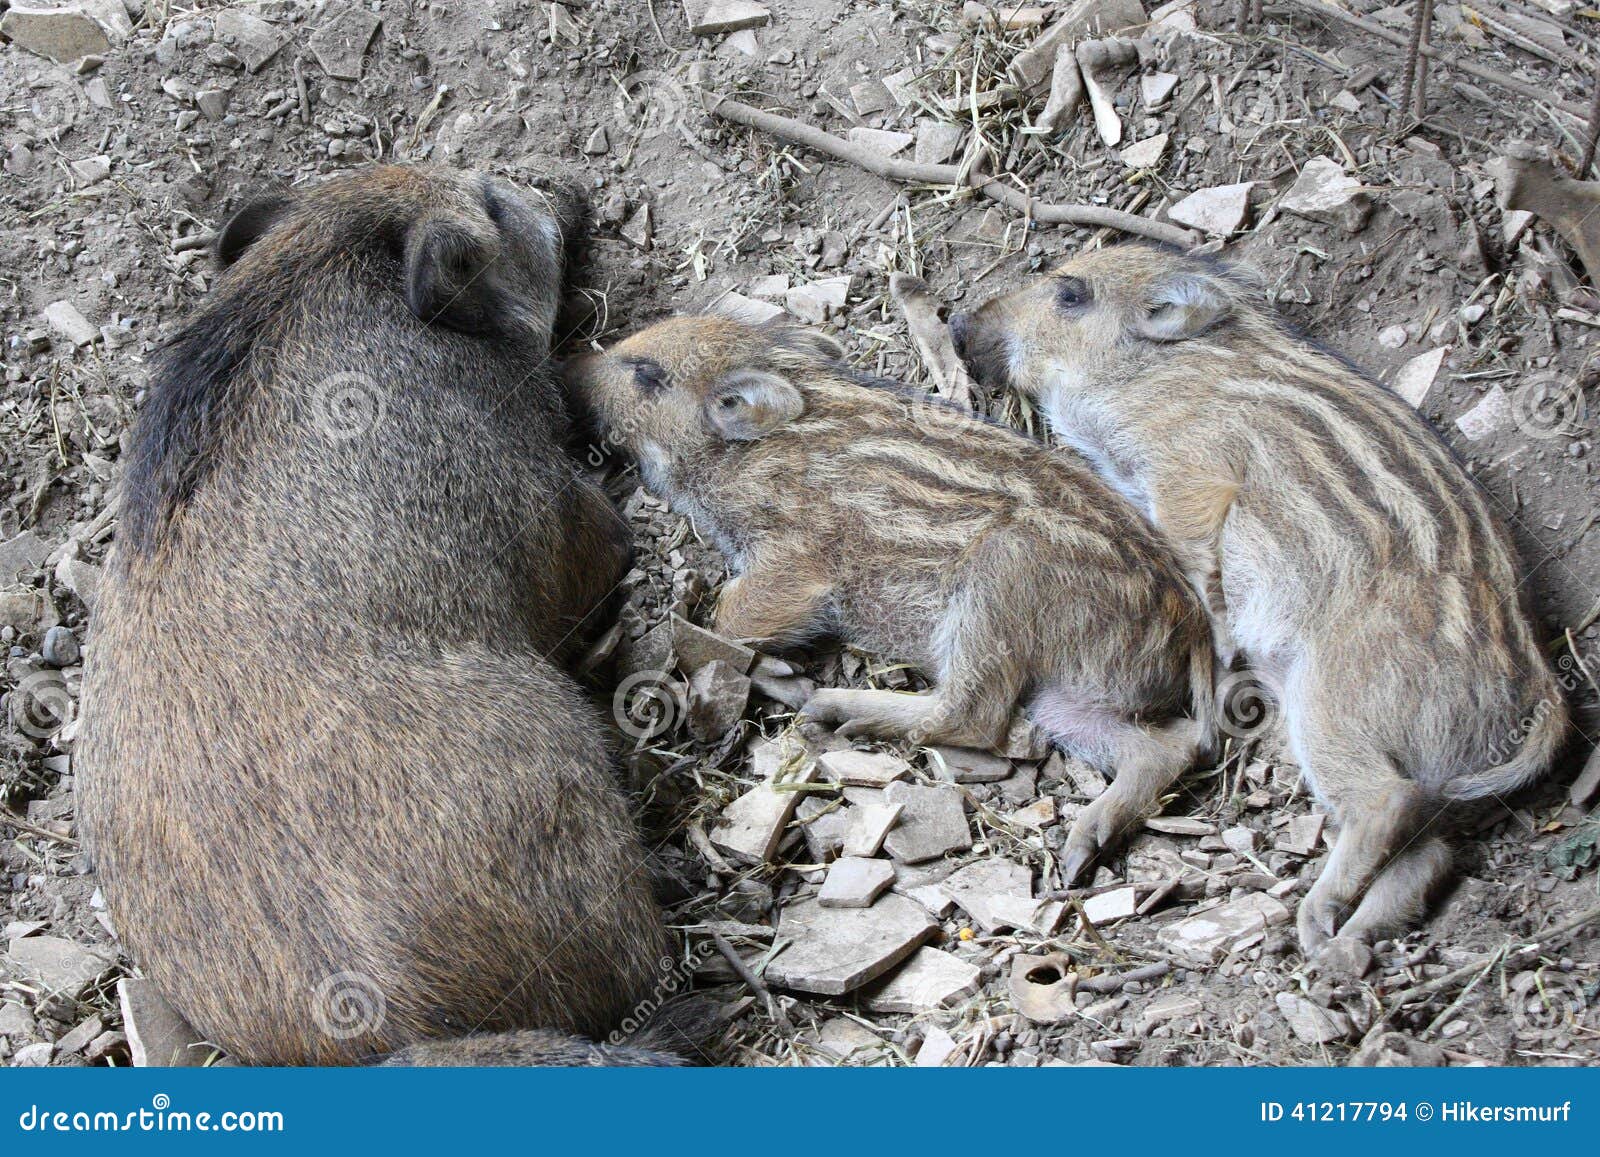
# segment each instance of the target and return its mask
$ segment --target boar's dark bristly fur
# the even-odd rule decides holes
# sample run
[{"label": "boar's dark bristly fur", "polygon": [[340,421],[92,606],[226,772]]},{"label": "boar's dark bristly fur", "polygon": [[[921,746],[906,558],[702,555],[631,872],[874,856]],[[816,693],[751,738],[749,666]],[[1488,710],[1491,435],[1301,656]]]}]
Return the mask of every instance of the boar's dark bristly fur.
[{"label": "boar's dark bristly fur", "polygon": [[564,235],[577,220],[569,204],[477,175],[388,166],[247,209],[224,232],[217,249],[228,266],[211,296],[160,358],[128,465],[119,536],[95,613],[78,759],[83,824],[111,913],[129,954],[198,1030],[243,1062],[285,1064],[357,1063],[392,1054],[463,1063],[637,1063],[672,1058],[600,1040],[652,995],[671,944],[652,899],[645,851],[615,779],[603,720],[557,663],[589,629],[629,557],[624,523],[560,449],[568,427],[547,347],[562,285]]}]

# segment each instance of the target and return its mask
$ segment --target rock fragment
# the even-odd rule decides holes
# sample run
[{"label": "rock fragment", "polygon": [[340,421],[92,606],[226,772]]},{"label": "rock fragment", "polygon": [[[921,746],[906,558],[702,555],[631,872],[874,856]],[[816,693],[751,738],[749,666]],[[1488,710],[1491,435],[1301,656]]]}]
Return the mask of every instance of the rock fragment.
[{"label": "rock fragment", "polygon": [[364,57],[382,26],[381,19],[364,8],[353,6],[344,9],[318,27],[309,40],[309,45],[319,64],[328,75],[337,79],[353,82],[361,79]]},{"label": "rock fragment", "polygon": [[843,853],[848,856],[876,856],[880,851],[888,832],[898,820],[903,807],[897,804],[865,804],[851,809],[843,843]]},{"label": "rock fragment", "polygon": [[1327,816],[1318,812],[1294,817],[1275,841],[1274,846],[1277,850],[1301,856],[1308,856],[1315,852],[1326,821]]},{"label": "rock fragment", "polygon": [[1421,408],[1450,347],[1440,347],[1411,358],[1397,370],[1390,387],[1394,392],[1414,408]]},{"label": "rock fragment", "polygon": [[855,127],[848,130],[847,137],[851,142],[886,156],[894,156],[912,145],[915,139],[912,134],[901,132],[860,127]]},{"label": "rock fragment", "polygon": [[843,995],[883,975],[913,953],[937,928],[921,905],[891,891],[869,908],[826,908],[813,898],[789,904],[780,917],[776,937],[791,943],[773,957],[765,973],[767,980],[781,987],[827,995]]},{"label": "rock fragment", "polygon": [[915,138],[914,161],[919,164],[941,164],[949,162],[959,151],[964,135],[964,129],[959,125],[923,117],[917,121]]},{"label": "rock fragment", "polygon": [[903,863],[914,864],[938,858],[952,851],[963,850],[971,846],[972,840],[960,793],[954,787],[922,787],[896,782],[884,790],[884,803],[902,804],[904,808],[898,823],[886,836],[884,846],[893,858]]},{"label": "rock fragment", "polygon": [[1140,81],[1141,98],[1145,106],[1152,109],[1161,106],[1169,99],[1179,80],[1177,75],[1164,72],[1157,72],[1141,76]]},{"label": "rock fragment", "polygon": [[978,967],[942,950],[925,946],[918,949],[908,962],[881,987],[867,994],[864,1003],[869,1010],[882,1013],[917,1014],[953,1006],[978,991],[981,973]]},{"label": "rock fragment", "polygon": [[205,1065],[215,1052],[147,979],[125,978],[118,983],[119,1000],[133,1065],[137,1067],[197,1067]]},{"label": "rock fragment", "polygon": [[642,252],[650,252],[653,248],[653,208],[648,202],[639,206],[619,230],[620,236]]},{"label": "rock fragment", "polygon": [[259,71],[275,56],[282,46],[283,38],[273,25],[247,12],[234,8],[227,8],[217,14],[213,23],[214,34],[217,41],[236,55],[248,72],[253,74]]},{"label": "rock fragment", "polygon": [[993,783],[1008,779],[1014,771],[1012,762],[1004,757],[972,749],[936,745],[929,748],[931,769],[941,779],[960,784]]},{"label": "rock fragment", "polygon": [[88,947],[63,938],[51,936],[31,936],[11,940],[7,956],[10,966],[18,975],[35,983],[48,992],[76,1000],[91,984],[117,964],[114,955],[104,950]]},{"label": "rock fragment", "polygon": [[891,753],[848,750],[821,753],[817,759],[824,777],[852,786],[883,788],[908,774],[912,768],[906,761]]},{"label": "rock fragment", "polygon": [[1083,901],[1084,914],[1097,926],[1107,922],[1129,918],[1136,914],[1138,906],[1137,890],[1130,886],[1115,889],[1090,897]]},{"label": "rock fragment", "polygon": [[50,329],[80,348],[91,344],[99,335],[99,329],[85,318],[71,301],[61,300],[49,304],[44,311],[45,320]]},{"label": "rock fragment", "polygon": [[730,291],[718,298],[713,307],[715,313],[758,327],[784,315],[784,310],[773,302],[760,300]]},{"label": "rock fragment", "polygon": [[1493,385],[1477,404],[1457,418],[1455,424],[1464,436],[1471,441],[1477,441],[1489,436],[1511,424],[1513,417],[1512,396],[1498,385]]},{"label": "rock fragment", "polygon": [[1125,166],[1137,169],[1153,168],[1158,164],[1165,152],[1169,139],[1168,133],[1160,133],[1137,142],[1121,151],[1120,157]]},{"label": "rock fragment", "polygon": [[687,710],[687,724],[690,734],[701,743],[713,743],[738,723],[748,703],[751,686],[749,678],[726,661],[716,660],[701,668],[690,677]]},{"label": "rock fragment", "polygon": [[1297,993],[1278,993],[1275,999],[1280,1012],[1298,1038],[1307,1043],[1328,1043],[1344,1039],[1350,1035],[1351,1023],[1347,1015],[1338,1010],[1325,1009]]},{"label": "rock fragment", "polygon": [[684,8],[690,31],[693,35],[707,37],[762,27],[770,21],[770,11],[763,5],[745,0],[684,0]]},{"label": "rock fragment", "polygon": [[0,21],[0,33],[18,48],[60,63],[68,63],[90,56],[103,56],[127,41],[132,34],[132,24],[121,0],[72,0],[67,3],[12,3]]},{"label": "rock fragment", "polygon": [[1278,899],[1259,893],[1250,893],[1161,928],[1157,933],[1157,940],[1172,953],[1197,966],[1204,967],[1215,964],[1236,941],[1265,931],[1268,926],[1284,923],[1289,919],[1290,912]]},{"label": "rock fragment", "polygon": [[791,288],[785,296],[785,307],[805,324],[821,325],[832,315],[840,312],[845,308],[852,279],[847,275],[810,282]]},{"label": "rock fragment", "polygon": [[1294,184],[1277,203],[1281,209],[1309,219],[1339,226],[1354,234],[1364,227],[1371,210],[1371,200],[1360,181],[1348,175],[1337,161],[1327,157],[1317,157],[1306,162]]},{"label": "rock fragment", "polygon": [[676,654],[679,665],[684,672],[691,674],[712,661],[722,660],[742,673],[748,674],[756,661],[756,652],[752,649],[700,627],[675,614],[671,621],[671,651]]},{"label": "rock fragment", "polygon": [[1222,237],[1229,237],[1241,228],[1248,213],[1250,192],[1255,182],[1245,182],[1229,185],[1200,189],[1168,208],[1168,216],[1173,222]]},{"label": "rock fragment", "polygon": [[815,773],[815,764],[804,763],[791,770],[776,769],[771,777],[756,786],[726,807],[710,833],[711,842],[717,848],[747,862],[764,863],[772,860],[782,839],[785,829],[802,795],[790,786],[810,782]]},{"label": "rock fragment", "polygon": [[893,867],[886,860],[854,856],[845,856],[834,862],[829,868],[827,876],[817,895],[818,903],[827,908],[867,908],[887,889],[894,879]]}]

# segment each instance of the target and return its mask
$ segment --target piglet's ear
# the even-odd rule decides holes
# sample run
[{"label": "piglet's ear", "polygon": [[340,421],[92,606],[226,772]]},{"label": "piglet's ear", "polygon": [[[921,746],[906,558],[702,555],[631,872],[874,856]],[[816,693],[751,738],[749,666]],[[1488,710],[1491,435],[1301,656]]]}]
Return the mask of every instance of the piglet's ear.
[{"label": "piglet's ear", "polygon": [[218,235],[215,244],[215,252],[218,263],[224,268],[232,265],[246,249],[267,233],[288,212],[293,200],[284,194],[272,194],[257,198],[238,211],[224,226]]},{"label": "piglet's ear", "polygon": [[726,441],[749,441],[761,438],[800,416],[804,409],[804,401],[798,389],[786,379],[774,374],[743,370],[727,377],[714,388],[705,403],[705,416],[708,426]]},{"label": "piglet's ear", "polygon": [[1200,274],[1179,274],[1168,278],[1156,285],[1147,298],[1145,306],[1132,320],[1133,330],[1146,339],[1159,342],[1181,341],[1198,336],[1225,318],[1232,311],[1233,303],[1228,290],[1214,279]]},{"label": "piglet's ear", "polygon": [[412,313],[423,322],[474,334],[491,333],[499,327],[507,303],[502,300],[502,282],[493,266],[499,254],[499,240],[473,231],[465,222],[444,217],[428,217],[414,224],[407,233],[404,253],[406,302]]}]

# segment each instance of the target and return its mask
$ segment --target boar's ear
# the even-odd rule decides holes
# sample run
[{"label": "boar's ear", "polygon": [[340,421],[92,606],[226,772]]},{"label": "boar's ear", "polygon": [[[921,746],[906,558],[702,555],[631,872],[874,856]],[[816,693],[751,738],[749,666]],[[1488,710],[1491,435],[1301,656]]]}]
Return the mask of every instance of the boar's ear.
[{"label": "boar's ear", "polygon": [[758,439],[800,416],[805,406],[799,390],[787,380],[774,374],[747,371],[731,374],[715,386],[705,401],[705,418],[710,428],[726,441],[748,441]]},{"label": "boar's ear", "polygon": [[501,281],[492,268],[499,251],[497,240],[475,232],[464,222],[438,215],[420,220],[408,230],[404,247],[405,299],[412,313],[424,323],[442,325],[465,333],[482,334],[496,330],[506,304],[501,299]]},{"label": "boar's ear", "polygon": [[1165,278],[1153,287],[1131,325],[1135,332],[1151,341],[1166,342],[1181,341],[1201,334],[1223,319],[1231,311],[1233,303],[1227,289],[1213,278],[1200,274],[1183,273]]},{"label": "boar's ear", "polygon": [[255,243],[283,217],[292,203],[292,198],[283,194],[271,194],[256,199],[237,212],[222,228],[215,241],[215,253],[218,263],[224,268],[231,266],[249,246]]},{"label": "boar's ear", "polygon": [[825,361],[836,361],[844,358],[844,348],[836,339],[816,331],[774,321],[767,324],[773,327],[772,351],[781,358],[785,354],[807,359],[819,359]]}]

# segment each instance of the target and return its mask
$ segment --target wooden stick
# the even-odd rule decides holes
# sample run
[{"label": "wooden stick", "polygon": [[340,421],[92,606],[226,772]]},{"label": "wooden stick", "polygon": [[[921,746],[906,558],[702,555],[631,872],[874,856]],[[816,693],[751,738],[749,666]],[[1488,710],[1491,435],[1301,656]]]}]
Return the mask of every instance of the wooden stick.
[{"label": "wooden stick", "polygon": [[1183,247],[1194,246],[1201,239],[1193,231],[1111,208],[1072,204],[1035,204],[1032,199],[999,178],[968,172],[964,177],[958,165],[928,164],[895,159],[870,148],[862,147],[798,120],[754,108],[719,94],[707,93],[706,101],[710,114],[746,126],[849,163],[884,178],[909,183],[971,187],[995,201],[1029,215],[1040,223],[1110,228]]},{"label": "wooden stick", "polygon": [[75,838],[59,834],[48,829],[35,825],[7,810],[0,810],[0,824],[8,825],[20,831],[60,843],[66,846],[75,847],[80,846]]}]

